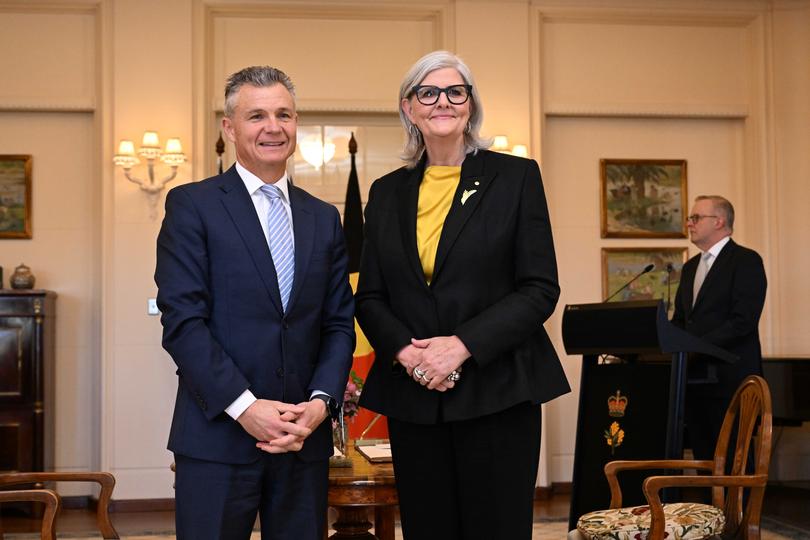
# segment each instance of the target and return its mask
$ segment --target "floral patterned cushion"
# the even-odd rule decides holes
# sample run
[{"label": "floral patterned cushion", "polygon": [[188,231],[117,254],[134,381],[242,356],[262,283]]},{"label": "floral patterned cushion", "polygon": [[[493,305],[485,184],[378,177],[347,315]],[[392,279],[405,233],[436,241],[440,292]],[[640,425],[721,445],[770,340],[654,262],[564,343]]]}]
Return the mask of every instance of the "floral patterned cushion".
[{"label": "floral patterned cushion", "polygon": [[[650,531],[651,515],[649,505],[591,512],[580,517],[577,524],[577,529],[588,540],[646,540]],[[723,511],[713,506],[696,503],[674,503],[663,505],[666,522],[664,537],[669,540],[697,540],[709,538],[722,532],[725,522]]]}]

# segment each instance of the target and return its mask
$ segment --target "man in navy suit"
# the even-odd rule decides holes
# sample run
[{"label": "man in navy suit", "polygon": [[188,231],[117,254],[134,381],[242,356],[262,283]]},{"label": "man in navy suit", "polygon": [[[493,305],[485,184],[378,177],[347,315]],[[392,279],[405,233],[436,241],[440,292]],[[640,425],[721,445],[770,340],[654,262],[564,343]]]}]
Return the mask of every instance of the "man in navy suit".
[{"label": "man in navy suit", "polygon": [[285,163],[295,150],[297,121],[292,81],[282,71],[269,67],[248,67],[232,75],[226,84],[223,130],[235,146],[237,163],[222,175],[175,188],[167,194],[166,213],[157,242],[156,280],[163,327],[163,345],[177,365],[178,388],[168,447],[176,456],[176,538],[194,540],[247,540],[259,513],[263,540],[320,540],[323,536],[327,508],[328,458],[333,452],[330,422],[325,421],[343,396],[354,347],[353,300],[347,274],[347,258],[338,210],[290,184]]},{"label": "man in navy suit", "polygon": [[683,265],[681,280],[676,295],[673,323],[691,333],[738,356],[738,360],[731,364],[717,363],[706,357],[691,358],[688,372],[689,380],[686,399],[686,417],[688,441],[696,459],[712,459],[717,439],[726,409],[736,389],[749,374],[762,375],[761,354],[758,325],[765,301],[767,282],[762,258],[754,251],[737,244],[731,239],[734,222],[734,208],[728,200],[719,196],[698,196],[687,222],[691,240],[702,252]]}]

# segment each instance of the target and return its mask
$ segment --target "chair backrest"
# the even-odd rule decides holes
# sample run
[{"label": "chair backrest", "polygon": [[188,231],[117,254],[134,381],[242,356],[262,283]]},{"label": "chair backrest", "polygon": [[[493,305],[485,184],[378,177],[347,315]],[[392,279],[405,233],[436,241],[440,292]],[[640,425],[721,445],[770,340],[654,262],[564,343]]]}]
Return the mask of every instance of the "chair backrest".
[{"label": "chair backrest", "polygon": [[[750,487],[744,512],[743,487],[727,488],[726,498],[723,495],[724,489],[720,487],[713,488],[713,506],[724,508],[726,519],[726,530],[735,530],[739,528],[758,527],[771,456],[772,418],[772,408],[770,390],[765,380],[758,376],[748,376],[737,390],[728,406],[715,449],[713,475],[745,476],[752,468],[754,476],[765,477],[760,486]],[[753,467],[747,466],[751,448],[753,451]],[[728,458],[732,459],[730,471],[726,472]],[[734,442],[733,452],[729,452],[730,442]]]}]

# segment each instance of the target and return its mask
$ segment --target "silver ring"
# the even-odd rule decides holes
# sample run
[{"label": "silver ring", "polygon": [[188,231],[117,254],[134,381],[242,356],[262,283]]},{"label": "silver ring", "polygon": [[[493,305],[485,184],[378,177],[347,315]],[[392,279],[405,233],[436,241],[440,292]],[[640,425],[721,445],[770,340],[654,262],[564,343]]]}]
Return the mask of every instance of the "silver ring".
[{"label": "silver ring", "polygon": [[455,382],[459,380],[460,378],[460,373],[456,370],[454,370],[447,376],[446,380],[451,382]]},{"label": "silver ring", "polygon": [[427,371],[422,370],[417,367],[415,368],[414,368],[413,372],[416,376],[419,379],[423,379],[426,372]]}]

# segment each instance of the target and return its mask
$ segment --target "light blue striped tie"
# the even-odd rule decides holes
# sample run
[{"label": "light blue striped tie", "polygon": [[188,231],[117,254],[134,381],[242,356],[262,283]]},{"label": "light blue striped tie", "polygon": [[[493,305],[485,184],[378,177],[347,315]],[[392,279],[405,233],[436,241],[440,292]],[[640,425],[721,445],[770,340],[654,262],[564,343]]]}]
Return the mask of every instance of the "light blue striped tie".
[{"label": "light blue striped tie", "polygon": [[268,199],[269,207],[267,214],[268,236],[268,242],[276,271],[283,309],[286,312],[294,277],[294,246],[287,212],[281,199],[281,191],[274,185],[266,184],[260,189]]}]

